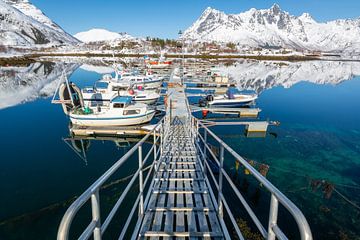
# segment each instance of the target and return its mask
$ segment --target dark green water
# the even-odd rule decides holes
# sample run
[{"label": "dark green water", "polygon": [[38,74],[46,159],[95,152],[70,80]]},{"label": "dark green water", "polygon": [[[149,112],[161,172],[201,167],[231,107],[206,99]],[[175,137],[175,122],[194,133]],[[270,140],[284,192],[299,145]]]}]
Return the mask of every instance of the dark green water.
[{"label": "dark green water", "polygon": [[[315,239],[360,239],[360,210],[344,199],[344,196],[354,204],[360,206],[360,79],[354,69],[360,69],[357,65],[350,67],[341,63],[334,65],[317,63],[311,68],[297,63],[286,66],[267,65],[267,71],[274,74],[264,76],[264,72],[244,74],[242,81],[243,87],[257,90],[260,94],[256,105],[262,109],[261,118],[280,121],[282,125],[271,128],[266,138],[244,138],[243,127],[217,127],[212,129],[241,155],[249,159],[270,165],[268,179],[291,199],[303,212],[308,220]],[[53,79],[60,77],[55,72],[57,68],[62,69],[64,64],[57,64],[30,68],[1,69],[0,101],[2,102],[0,113],[1,150],[0,171],[0,239],[54,239],[62,216],[72,199],[80,194],[130,148],[118,148],[113,141],[92,141],[87,154],[87,163],[77,156],[61,139],[68,136],[68,120],[64,115],[60,106],[51,104],[51,89],[55,89]],[[70,80],[82,86],[90,85],[102,75],[97,73],[78,69],[71,75]],[[312,191],[308,183],[314,179],[324,180],[334,184],[336,190],[328,200],[320,190]],[[120,170],[117,177],[127,176],[136,167],[136,159],[134,164],[130,163]],[[241,62],[239,66],[239,72],[249,71],[249,62]],[[294,76],[304,67],[310,71],[307,75]],[[234,172],[234,161],[228,158],[225,163]],[[111,197],[113,189],[108,191],[104,201],[114,201]],[[283,88],[284,80],[291,79],[298,80]],[[251,67],[262,69],[264,63],[251,63]],[[260,204],[254,208],[266,210],[263,216],[267,215],[267,206]],[[126,182],[115,186],[117,190],[125,188]],[[314,76],[314,79],[307,79],[303,77]],[[125,211],[117,217],[126,216]],[[77,68],[68,64],[67,68]],[[28,79],[24,71],[29,71]],[[240,170],[238,175],[244,175]]]}]

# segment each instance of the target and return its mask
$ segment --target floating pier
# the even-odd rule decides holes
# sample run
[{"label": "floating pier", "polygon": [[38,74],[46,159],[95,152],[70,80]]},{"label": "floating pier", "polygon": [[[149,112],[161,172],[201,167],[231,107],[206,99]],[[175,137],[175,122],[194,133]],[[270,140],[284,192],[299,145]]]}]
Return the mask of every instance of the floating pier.
[{"label": "floating pier", "polygon": [[103,135],[112,136],[119,136],[138,135],[145,135],[152,131],[155,126],[156,125],[133,126],[135,127],[88,127],[73,125],[74,126],[70,127],[70,131],[73,135],[80,136],[105,136]]},{"label": "floating pier", "polygon": [[[82,194],[76,199],[66,212],[59,227],[57,240],[68,240],[74,218],[86,203],[90,201],[92,218],[84,229],[79,238],[100,240],[110,224],[117,217],[120,210],[126,213],[126,219],[122,219],[123,224],[116,228],[119,232],[109,237],[113,239],[224,239],[245,239],[237,221],[239,211],[233,211],[241,208],[251,220],[256,231],[265,239],[271,240],[280,239],[288,239],[282,229],[287,228],[287,224],[280,226],[278,222],[278,213],[279,205],[293,217],[298,227],[299,238],[303,240],[312,240],[312,235],[308,223],[301,211],[282,193],[244,159],[231,148],[209,129],[211,122],[201,121],[192,116],[190,107],[180,77],[173,74],[170,81],[165,109],[166,113],[165,117],[132,148]],[[228,171],[224,166],[225,161],[234,160],[243,168],[261,185],[263,190],[268,192],[270,197],[267,219],[259,219],[229,175]],[[111,209],[105,216],[100,216],[101,210],[100,200],[101,188],[107,181],[113,177],[125,162],[132,160],[131,156],[136,156],[138,160],[138,167],[124,189],[117,193],[118,197]],[[255,123],[245,122],[249,131],[263,131],[268,125],[263,122]],[[147,142],[152,142],[151,148],[144,152],[143,145]],[[123,206],[125,198],[133,204],[127,202],[127,206],[133,206],[130,210]],[[216,154],[213,150],[214,143],[219,150]],[[214,165],[218,169],[216,174],[213,169]]]}]

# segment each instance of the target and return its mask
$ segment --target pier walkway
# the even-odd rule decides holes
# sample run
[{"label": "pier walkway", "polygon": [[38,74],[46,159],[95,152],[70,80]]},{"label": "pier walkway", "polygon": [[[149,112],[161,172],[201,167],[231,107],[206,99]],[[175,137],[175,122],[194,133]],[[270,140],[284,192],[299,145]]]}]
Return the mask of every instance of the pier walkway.
[{"label": "pier walkway", "polygon": [[[79,197],[74,202],[67,210],[59,227],[57,239],[62,240],[70,239],[69,235],[73,220],[86,203],[91,202],[91,221],[77,238],[100,240],[110,225],[116,218],[121,211],[126,212],[126,217],[115,221],[119,225],[115,227],[118,231],[107,232],[107,239],[247,239],[238,223],[238,219],[249,219],[249,226],[265,239],[289,239],[278,225],[278,218],[284,217],[278,213],[279,204],[288,211],[297,224],[298,233],[292,233],[292,238],[298,234],[302,240],[312,240],[312,235],[309,226],[304,216],[296,206],[252,166],[218,137],[201,121],[192,116],[184,88],[177,76],[173,74],[170,80],[166,100],[166,115],[150,132],[120,159]],[[262,190],[268,192],[268,219],[259,219],[246,199],[233,182],[224,166],[224,161],[234,161],[248,172],[250,176],[262,186]],[[126,162],[132,160],[135,156],[138,160],[138,167],[124,189],[117,195],[115,203],[105,215],[100,203],[100,197],[102,186],[108,183],[122,165]],[[144,151],[145,142],[153,141],[152,146]],[[122,207],[125,200],[127,206],[132,206],[131,210]],[[214,144],[219,148],[217,153],[213,148]],[[289,227],[285,225],[283,229]]]}]

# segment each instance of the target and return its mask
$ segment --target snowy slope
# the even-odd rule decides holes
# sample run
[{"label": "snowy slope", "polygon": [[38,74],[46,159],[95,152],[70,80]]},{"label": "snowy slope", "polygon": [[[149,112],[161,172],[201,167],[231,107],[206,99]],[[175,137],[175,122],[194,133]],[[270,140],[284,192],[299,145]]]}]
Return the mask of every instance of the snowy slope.
[{"label": "snowy slope", "polygon": [[253,90],[258,92],[278,86],[289,88],[302,81],[310,82],[316,84],[330,84],[335,85],[347,80],[351,79],[355,76],[360,76],[360,63],[356,62],[307,61],[305,62],[289,62],[284,65],[284,63],[261,61],[257,61],[243,60],[231,66],[224,66],[219,68],[220,72],[228,75],[237,82],[237,86],[242,89]]},{"label": "snowy slope", "polygon": [[233,42],[254,47],[274,46],[290,48],[302,50],[341,51],[360,51],[360,19],[348,20],[337,20],[324,23],[317,23],[309,14],[305,13],[298,17],[281,10],[276,3],[269,9],[257,10],[253,8],[248,11],[238,14],[228,14],[208,7],[196,22],[184,32],[183,37],[186,39],[190,39],[198,41],[208,41]]},{"label": "snowy slope", "polygon": [[74,35],[74,37],[75,37],[83,42],[87,42],[85,43],[92,42],[104,41],[123,40],[131,40],[136,39],[130,35],[126,33],[122,33],[112,32],[105,29],[90,29],[90,30],[82,32],[80,32]]},{"label": "snowy slope", "polygon": [[74,44],[79,42],[78,40],[67,33],[56,24],[53,22],[38,9],[36,7],[26,0],[0,0],[0,42],[4,45],[14,45],[18,46],[20,45],[25,46],[37,44]]}]

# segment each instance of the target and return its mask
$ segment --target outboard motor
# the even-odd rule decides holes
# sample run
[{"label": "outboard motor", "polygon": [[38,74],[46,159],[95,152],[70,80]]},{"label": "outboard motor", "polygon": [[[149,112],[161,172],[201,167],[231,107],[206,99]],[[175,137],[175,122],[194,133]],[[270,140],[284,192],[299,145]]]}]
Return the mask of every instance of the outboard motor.
[{"label": "outboard motor", "polygon": [[214,100],[214,96],[212,95],[207,95],[206,98],[207,101],[210,102]]},{"label": "outboard motor", "polygon": [[[73,83],[71,82],[67,85],[66,83],[62,83],[59,89],[59,96],[61,101],[63,101],[62,105],[64,112],[64,113],[68,115],[72,109],[79,107],[83,107],[84,105],[82,94],[80,88],[79,88]],[[69,101],[73,100],[72,101],[72,102]],[[68,88],[69,85],[69,90]]]}]

